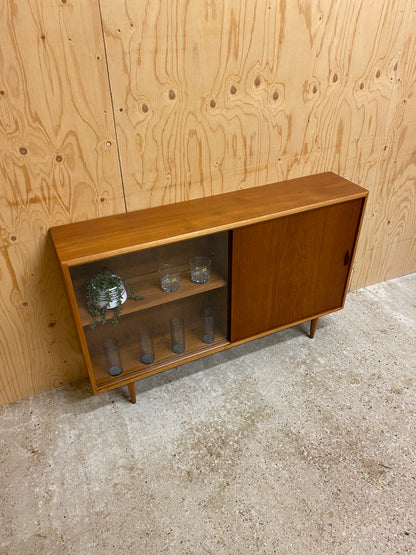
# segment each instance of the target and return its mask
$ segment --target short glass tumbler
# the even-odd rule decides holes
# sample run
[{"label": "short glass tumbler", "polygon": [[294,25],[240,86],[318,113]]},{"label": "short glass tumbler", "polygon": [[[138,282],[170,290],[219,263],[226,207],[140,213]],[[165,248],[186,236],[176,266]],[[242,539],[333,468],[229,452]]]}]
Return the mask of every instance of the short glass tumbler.
[{"label": "short glass tumbler", "polygon": [[190,260],[191,281],[195,283],[202,284],[207,282],[210,277],[210,273],[211,261],[209,257],[201,256],[196,256]]},{"label": "short glass tumbler", "polygon": [[181,269],[175,266],[168,264],[163,264],[159,270],[161,287],[163,291],[170,293],[177,291],[179,289],[181,281]]}]

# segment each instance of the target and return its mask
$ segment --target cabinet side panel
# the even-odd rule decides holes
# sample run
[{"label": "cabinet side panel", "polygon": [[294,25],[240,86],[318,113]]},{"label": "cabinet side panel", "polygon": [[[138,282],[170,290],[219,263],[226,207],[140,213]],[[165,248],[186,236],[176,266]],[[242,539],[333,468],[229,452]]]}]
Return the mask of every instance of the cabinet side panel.
[{"label": "cabinet side panel", "polygon": [[66,290],[68,299],[77,333],[85,363],[94,393],[97,393],[97,389],[87,344],[79,313],[79,309],[75,293],[71,274],[69,269],[66,265],[61,267],[63,277],[65,282]]},{"label": "cabinet side panel", "polygon": [[231,341],[236,341],[268,330],[300,321],[319,314],[341,308],[343,304],[345,291],[362,208],[362,199],[349,202],[286,217],[236,230],[233,235],[231,321]]}]

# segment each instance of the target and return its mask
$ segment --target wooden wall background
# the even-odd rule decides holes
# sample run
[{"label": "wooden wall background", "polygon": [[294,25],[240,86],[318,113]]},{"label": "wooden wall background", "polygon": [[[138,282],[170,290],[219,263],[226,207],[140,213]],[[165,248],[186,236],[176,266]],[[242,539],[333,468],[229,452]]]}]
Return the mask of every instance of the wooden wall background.
[{"label": "wooden wall background", "polygon": [[0,3],[0,227],[1,320],[0,325],[0,404],[5,404],[86,376],[56,262],[47,233],[49,226],[199,197],[330,170],[369,188],[370,195],[351,284],[355,288],[416,271],[416,0],[247,0],[149,0],[6,0]]}]

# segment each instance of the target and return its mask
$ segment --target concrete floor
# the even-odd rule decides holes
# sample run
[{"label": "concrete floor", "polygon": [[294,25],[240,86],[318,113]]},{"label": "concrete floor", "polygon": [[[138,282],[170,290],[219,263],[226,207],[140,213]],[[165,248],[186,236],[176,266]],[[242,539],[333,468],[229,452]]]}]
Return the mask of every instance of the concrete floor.
[{"label": "concrete floor", "polygon": [[92,398],[87,380],[0,409],[1,435],[0,486],[0,554],[107,554],[118,553],[229,554],[416,553],[416,273],[402,278],[350,293],[344,310],[320,319],[314,341],[306,337],[306,324],[249,343],[137,383],[137,405],[128,402],[127,387]]}]

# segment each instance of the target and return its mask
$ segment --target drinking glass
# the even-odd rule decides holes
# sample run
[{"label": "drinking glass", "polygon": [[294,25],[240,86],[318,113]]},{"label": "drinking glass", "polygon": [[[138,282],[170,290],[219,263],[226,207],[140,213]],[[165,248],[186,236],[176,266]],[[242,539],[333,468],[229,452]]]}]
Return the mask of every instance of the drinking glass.
[{"label": "drinking glass", "polygon": [[145,327],[139,329],[138,339],[139,339],[140,354],[140,358],[141,362],[145,364],[149,364],[153,362],[155,357],[154,356],[154,351],[153,342],[150,330]]},{"label": "drinking glass", "polygon": [[164,264],[159,268],[160,278],[161,287],[163,291],[170,293],[177,291],[179,289],[181,280],[181,270],[176,266],[168,264]]},{"label": "drinking glass", "polygon": [[116,376],[122,373],[122,366],[120,354],[118,347],[118,340],[114,338],[106,338],[102,344],[106,360],[107,370],[108,374],[112,376]]},{"label": "drinking glass", "polygon": [[210,277],[210,273],[211,261],[209,257],[201,256],[196,256],[190,260],[191,281],[195,283],[202,284],[207,282]]},{"label": "drinking glass", "polygon": [[205,343],[210,343],[214,342],[215,336],[215,332],[214,317],[212,308],[206,307],[203,312],[203,330],[202,341]]},{"label": "drinking glass", "polygon": [[170,320],[171,338],[171,349],[173,353],[179,354],[185,351],[185,344],[184,323],[183,318],[175,317]]}]

